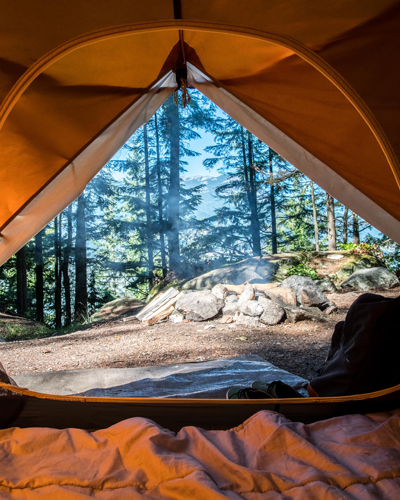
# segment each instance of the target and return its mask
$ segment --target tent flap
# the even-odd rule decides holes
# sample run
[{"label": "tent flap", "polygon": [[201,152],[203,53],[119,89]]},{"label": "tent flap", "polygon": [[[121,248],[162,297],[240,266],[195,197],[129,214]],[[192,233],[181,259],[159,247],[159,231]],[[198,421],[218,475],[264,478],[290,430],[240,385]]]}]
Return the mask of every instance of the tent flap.
[{"label": "tent flap", "polygon": [[2,188],[0,207],[0,266],[81,193],[87,183],[139,126],[145,123],[174,88],[174,75],[162,80],[176,65],[173,60],[174,49],[182,36],[194,86],[332,195],[400,244],[399,161],[400,97],[397,90],[400,83],[400,61],[392,56],[400,45],[400,0],[356,0],[352,2],[301,0],[277,2],[231,0],[228,6],[223,0],[181,0],[179,13],[173,0],[152,0],[145,5],[137,0],[61,0],[51,3],[24,2],[23,15],[19,3],[0,0],[0,114],[5,118],[0,131],[0,184]]}]

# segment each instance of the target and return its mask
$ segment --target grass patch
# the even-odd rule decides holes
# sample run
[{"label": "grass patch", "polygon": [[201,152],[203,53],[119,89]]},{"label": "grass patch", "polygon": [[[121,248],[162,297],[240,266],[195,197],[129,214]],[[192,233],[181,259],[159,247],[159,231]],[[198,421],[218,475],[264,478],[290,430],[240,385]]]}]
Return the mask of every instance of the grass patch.
[{"label": "grass patch", "polygon": [[1,325],[2,329],[1,337],[7,341],[28,340],[33,339],[37,339],[50,336],[52,333],[51,329],[50,329],[44,325],[31,326],[15,325],[10,325],[3,322]]},{"label": "grass patch", "polygon": [[31,326],[18,324],[12,325],[0,320],[0,337],[8,342],[17,341],[32,340],[51,337],[56,335],[59,336],[66,335],[80,329],[82,325],[80,324],[76,324],[64,327],[58,329],[50,328],[45,325],[40,324]]}]

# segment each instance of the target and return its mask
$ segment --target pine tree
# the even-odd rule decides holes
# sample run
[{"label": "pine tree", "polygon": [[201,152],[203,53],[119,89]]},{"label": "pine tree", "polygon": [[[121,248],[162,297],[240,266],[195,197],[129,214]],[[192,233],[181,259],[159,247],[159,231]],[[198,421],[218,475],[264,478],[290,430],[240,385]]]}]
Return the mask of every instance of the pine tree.
[{"label": "pine tree", "polygon": [[26,315],[27,309],[27,279],[26,256],[26,249],[24,245],[17,253],[16,265],[17,281],[17,313],[22,316]]},{"label": "pine tree", "polygon": [[35,236],[35,284],[36,306],[36,313],[35,315],[36,321],[43,323],[44,321],[44,277],[43,246],[43,242],[44,228]]},{"label": "pine tree", "polygon": [[64,293],[65,307],[64,311],[65,317],[64,323],[66,327],[72,324],[71,300],[71,282],[69,273],[69,269],[70,259],[72,248],[72,204],[62,213],[66,215],[67,229],[67,237],[66,242],[64,247],[63,258],[61,268],[63,279]]},{"label": "pine tree", "polygon": [[75,259],[75,307],[74,316],[76,321],[81,321],[83,317],[87,314],[87,258],[86,235],[85,204],[85,194],[81,194],[78,199],[77,207],[75,215],[76,221]]},{"label": "pine tree", "polygon": [[326,193],[327,218],[328,224],[327,222],[328,234],[328,250],[333,251],[337,249],[336,242],[335,214],[334,200],[332,196],[328,193]]}]

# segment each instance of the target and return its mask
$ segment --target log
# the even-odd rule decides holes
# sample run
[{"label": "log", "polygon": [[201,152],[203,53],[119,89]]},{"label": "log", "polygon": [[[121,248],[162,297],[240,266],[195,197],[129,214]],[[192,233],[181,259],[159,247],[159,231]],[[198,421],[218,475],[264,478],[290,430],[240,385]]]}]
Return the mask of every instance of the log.
[{"label": "log", "polygon": [[160,307],[171,299],[179,294],[178,290],[174,288],[170,288],[165,292],[159,295],[143,308],[136,316],[137,319],[142,320],[148,313],[156,311]]},{"label": "log", "polygon": [[154,324],[164,319],[170,315],[174,310],[174,305],[170,305],[167,309],[163,308],[162,309],[161,311],[158,311],[149,319],[142,322],[149,326]]},{"label": "log", "polygon": [[177,301],[178,297],[179,296],[175,296],[167,302],[156,309],[147,313],[142,319],[143,322],[151,320],[154,316],[159,314],[168,309],[172,306],[174,306]]}]

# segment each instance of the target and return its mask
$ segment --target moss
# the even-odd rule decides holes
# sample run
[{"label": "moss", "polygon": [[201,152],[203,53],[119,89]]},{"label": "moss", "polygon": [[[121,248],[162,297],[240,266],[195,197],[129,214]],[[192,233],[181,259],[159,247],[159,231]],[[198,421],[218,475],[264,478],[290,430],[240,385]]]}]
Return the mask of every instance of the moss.
[{"label": "moss", "polygon": [[342,266],[336,274],[337,279],[342,280],[346,279],[358,270],[367,268],[380,267],[384,267],[383,263],[378,259],[375,256],[362,254],[364,255],[355,255],[353,259]]}]

